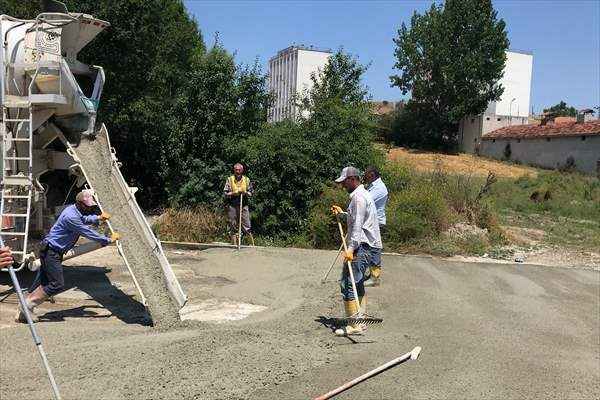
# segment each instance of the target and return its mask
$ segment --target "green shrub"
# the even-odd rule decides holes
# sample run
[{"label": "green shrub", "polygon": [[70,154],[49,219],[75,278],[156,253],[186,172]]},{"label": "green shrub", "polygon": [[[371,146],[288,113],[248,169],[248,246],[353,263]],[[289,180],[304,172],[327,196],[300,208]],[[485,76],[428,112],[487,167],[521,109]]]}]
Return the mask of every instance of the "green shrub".
[{"label": "green shrub", "polygon": [[415,177],[414,167],[409,163],[394,161],[387,161],[380,170],[381,177],[390,193],[398,193],[404,190],[414,181]]},{"label": "green shrub", "polygon": [[451,216],[448,206],[437,189],[430,185],[424,182],[417,185],[412,185],[406,190],[392,196],[388,204],[386,215],[387,215],[387,222],[384,240],[385,242],[400,243],[424,237],[438,234],[447,228],[449,224]]},{"label": "green shrub", "polygon": [[[346,208],[349,202],[349,198],[347,192],[339,186],[323,186],[321,194],[311,210],[308,219],[308,242],[313,248],[328,249],[337,249],[341,245],[339,230],[335,218],[332,214],[330,209],[333,204],[338,205],[344,209]],[[345,223],[343,224],[344,230],[346,229]]]}]

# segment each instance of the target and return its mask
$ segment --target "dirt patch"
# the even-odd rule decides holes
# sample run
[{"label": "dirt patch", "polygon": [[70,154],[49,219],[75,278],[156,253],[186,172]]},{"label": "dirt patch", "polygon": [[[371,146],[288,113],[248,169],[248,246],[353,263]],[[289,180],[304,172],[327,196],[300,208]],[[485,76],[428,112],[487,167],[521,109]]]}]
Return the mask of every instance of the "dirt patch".
[{"label": "dirt patch", "polygon": [[127,198],[120,189],[118,181],[111,171],[112,155],[109,150],[105,136],[101,133],[92,141],[83,138],[76,151],[90,180],[89,184],[93,187],[103,208],[111,214],[112,228],[123,236],[121,242],[123,250],[145,296],[150,314],[154,322],[158,326],[168,327],[179,323],[178,306],[169,293],[158,258],[155,253],[156,249],[146,241],[141,227],[135,217]]},{"label": "dirt patch", "polygon": [[487,239],[488,231],[487,229],[483,229],[476,226],[464,223],[456,223],[443,233],[445,235],[449,237],[454,237],[464,239],[475,237],[482,239]]},{"label": "dirt patch", "polygon": [[517,178],[524,175],[535,177],[538,173],[537,169],[530,167],[505,163],[480,157],[470,154],[460,154],[454,155],[410,150],[400,147],[389,150],[387,154],[388,159],[407,162],[411,163],[418,171],[430,172],[435,170],[438,163],[443,163],[444,172],[449,174],[468,175],[486,177],[489,170],[495,173],[497,177]]}]

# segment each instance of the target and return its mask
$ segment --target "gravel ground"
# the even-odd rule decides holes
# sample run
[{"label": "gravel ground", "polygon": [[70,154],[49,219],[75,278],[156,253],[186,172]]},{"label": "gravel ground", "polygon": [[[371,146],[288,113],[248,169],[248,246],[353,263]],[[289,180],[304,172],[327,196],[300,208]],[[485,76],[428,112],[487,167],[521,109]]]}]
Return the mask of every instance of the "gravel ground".
[{"label": "gravel ground", "polygon": [[[72,289],[58,296],[56,304],[45,303],[40,310],[42,320],[38,327],[62,393],[68,399],[309,399],[327,391],[420,345],[423,349],[420,357],[381,374],[337,397],[341,399],[520,398],[595,399],[600,397],[600,359],[598,343],[600,338],[600,275],[599,271],[503,264],[463,263],[422,257],[384,256],[383,286],[368,290],[368,312],[384,318],[383,324],[370,326],[365,335],[354,339],[338,338],[317,319],[342,314],[337,282],[320,283],[336,252],[265,248],[235,250],[169,251],[167,255],[190,300],[189,308],[207,301],[224,301],[260,305],[267,308],[241,320],[218,323],[193,323],[164,331],[143,324],[144,311],[136,301],[135,291],[114,248],[106,248],[69,262],[65,278]],[[0,301],[0,399],[50,399],[51,392],[26,326],[17,326],[9,320],[16,308],[14,293]],[[0,276],[0,294],[7,289],[5,276]]]}]

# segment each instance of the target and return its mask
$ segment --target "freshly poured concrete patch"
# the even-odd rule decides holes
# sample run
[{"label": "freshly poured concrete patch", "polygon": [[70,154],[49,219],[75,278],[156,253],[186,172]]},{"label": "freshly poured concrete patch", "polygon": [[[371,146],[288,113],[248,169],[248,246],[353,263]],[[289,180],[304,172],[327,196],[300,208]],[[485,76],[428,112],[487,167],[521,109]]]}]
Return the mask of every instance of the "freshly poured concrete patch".
[{"label": "freshly poured concrete patch", "polygon": [[217,299],[210,299],[194,304],[188,304],[179,311],[182,320],[194,320],[206,322],[223,323],[244,319],[253,313],[264,311],[268,307],[253,304],[234,302],[229,300]]}]

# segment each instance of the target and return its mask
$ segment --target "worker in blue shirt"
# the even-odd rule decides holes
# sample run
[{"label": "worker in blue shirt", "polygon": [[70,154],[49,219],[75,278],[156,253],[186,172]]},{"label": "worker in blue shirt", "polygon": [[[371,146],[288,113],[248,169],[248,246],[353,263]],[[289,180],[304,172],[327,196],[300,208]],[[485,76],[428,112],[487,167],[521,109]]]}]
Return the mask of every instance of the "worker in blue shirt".
[{"label": "worker in blue shirt", "polygon": [[[120,234],[113,233],[110,238],[100,234],[89,226],[110,219],[109,213],[104,212],[100,215],[94,215],[94,208],[96,204],[91,190],[84,190],[77,194],[75,204],[66,207],[60,215],[40,245],[40,256],[41,266],[34,281],[29,289],[25,301],[32,317],[37,320],[33,311],[35,307],[43,303],[46,299],[59,293],[64,289],[64,279],[62,261],[63,255],[74,247],[80,236],[82,236],[106,246],[120,239]],[[24,313],[19,309],[16,319],[17,322],[26,322]]]},{"label": "worker in blue shirt", "polygon": [[[375,166],[370,166],[365,170],[364,179],[367,185],[367,189],[375,204],[380,233],[382,237],[385,229],[386,219],[385,209],[388,198],[388,190],[381,178],[378,170]],[[381,273],[381,248],[373,248],[370,260],[371,260],[371,264],[369,268],[370,274],[364,284],[366,287],[378,286],[380,285]]]}]

